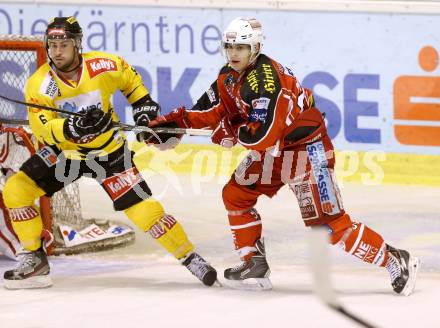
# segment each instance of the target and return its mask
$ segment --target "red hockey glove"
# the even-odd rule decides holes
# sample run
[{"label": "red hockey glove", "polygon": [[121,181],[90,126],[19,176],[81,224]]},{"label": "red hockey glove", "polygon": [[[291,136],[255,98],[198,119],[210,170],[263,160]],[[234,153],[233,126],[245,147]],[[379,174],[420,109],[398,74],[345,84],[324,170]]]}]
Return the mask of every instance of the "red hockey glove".
[{"label": "red hockey glove", "polygon": [[228,116],[224,116],[216,128],[211,135],[211,139],[213,143],[221,145],[222,147],[229,148],[233,147],[237,142],[237,128],[232,125],[230,120]]},{"label": "red hockey glove", "polygon": [[[161,115],[152,120],[148,123],[148,127],[153,129],[158,127],[181,128],[189,128],[190,124],[186,117],[187,115],[186,110],[184,106],[182,106],[169,113],[165,115]],[[148,144],[163,145],[160,149],[169,149],[175,147],[179,142],[183,135],[184,134],[162,133],[154,133],[142,132],[142,140],[138,141],[144,141]]]}]

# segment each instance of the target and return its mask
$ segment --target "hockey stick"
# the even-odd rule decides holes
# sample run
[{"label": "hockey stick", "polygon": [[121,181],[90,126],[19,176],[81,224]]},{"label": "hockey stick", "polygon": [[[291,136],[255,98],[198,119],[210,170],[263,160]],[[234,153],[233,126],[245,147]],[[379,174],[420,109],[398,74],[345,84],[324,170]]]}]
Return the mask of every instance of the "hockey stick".
[{"label": "hockey stick", "polygon": [[0,117],[0,123],[14,125],[29,125],[29,121],[26,119],[18,119],[4,118]]},{"label": "hockey stick", "polygon": [[[113,126],[117,127],[124,131],[132,131],[136,133],[138,132],[159,133],[182,134],[197,136],[209,136],[212,134],[212,130],[200,129],[172,128],[160,127],[152,129],[147,127],[131,125],[123,123],[117,122],[113,122]],[[20,104],[30,107],[61,113],[69,115],[83,117],[83,115],[78,113],[68,111],[47,106],[30,103],[14,99],[9,98],[0,94],[0,98],[9,102]],[[25,125],[29,124],[28,120],[19,120],[4,118],[0,118],[0,122],[7,124]]]},{"label": "hockey stick", "polygon": [[65,114],[75,116],[83,117],[83,115],[78,113],[68,111],[60,109],[32,103],[28,103],[23,101],[18,100],[9,98],[0,94],[0,98],[9,102],[15,103],[39,109],[47,110],[51,111]]},{"label": "hockey stick", "polygon": [[[184,134],[194,136],[209,136],[212,134],[212,130],[200,129],[176,128],[172,128],[160,127],[151,129],[147,127],[131,125],[123,123],[118,122],[114,122],[114,125],[124,131],[132,131],[136,133],[138,132],[161,133],[180,134]],[[25,119],[16,119],[4,118],[0,117],[0,123],[15,125],[29,125],[29,121]]]},{"label": "hockey stick", "polygon": [[142,126],[131,125],[123,123],[118,122],[114,122],[114,125],[118,127],[124,131],[132,131],[136,133],[140,132],[157,133],[183,134],[195,136],[211,136],[212,130],[203,129],[181,128],[170,128],[164,127],[150,128]]},{"label": "hockey stick", "polygon": [[315,290],[321,300],[332,309],[336,311],[355,322],[361,326],[367,328],[378,328],[359,317],[345,309],[345,308],[338,299],[330,280],[330,266],[328,252],[328,237],[326,231],[321,228],[315,228],[310,231],[311,235],[309,239],[310,243],[310,262],[315,284]]}]

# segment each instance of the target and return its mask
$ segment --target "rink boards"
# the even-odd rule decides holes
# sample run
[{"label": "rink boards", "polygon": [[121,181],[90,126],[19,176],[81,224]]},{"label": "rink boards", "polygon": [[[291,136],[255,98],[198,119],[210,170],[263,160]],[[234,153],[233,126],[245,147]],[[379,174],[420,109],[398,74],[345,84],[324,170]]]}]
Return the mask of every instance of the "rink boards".
[{"label": "rink boards", "polygon": [[[382,151],[358,151],[336,150],[336,173],[339,183],[350,182],[358,182],[368,185],[393,184],[411,184],[431,186],[440,186],[440,156],[434,155],[428,155],[393,153],[386,153]],[[209,181],[217,179],[225,180],[245,157],[248,151],[242,147],[236,146],[231,149],[226,149],[216,145],[194,144],[180,144],[173,150],[159,151],[153,147],[147,147],[139,143],[133,143],[132,147],[137,153],[136,161],[142,169],[150,170],[164,174],[189,174],[200,177],[201,181]]]}]

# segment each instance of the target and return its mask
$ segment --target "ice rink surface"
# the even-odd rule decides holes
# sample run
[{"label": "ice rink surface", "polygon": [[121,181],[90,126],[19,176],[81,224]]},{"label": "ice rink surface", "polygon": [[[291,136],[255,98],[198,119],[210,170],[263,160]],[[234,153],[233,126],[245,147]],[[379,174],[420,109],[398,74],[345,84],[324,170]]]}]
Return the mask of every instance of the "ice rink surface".
[{"label": "ice rink surface", "polygon": [[[53,287],[47,289],[10,291],[0,288],[0,328],[19,328],[161,327],[358,327],[354,323],[328,308],[315,296],[312,277],[308,267],[307,230],[303,225],[293,193],[286,186],[274,199],[261,198],[257,207],[262,216],[268,261],[271,266],[274,290],[263,292],[238,291],[220,287],[205,287],[173,258],[157,247],[151,238],[137,232],[135,244],[125,248],[106,252],[76,256],[51,257]],[[342,191],[345,208],[352,218],[365,223],[383,235],[386,241],[396,247],[407,249],[422,260],[422,265],[415,293],[409,297],[396,296],[391,288],[388,274],[385,269],[367,265],[329,246],[332,266],[330,274],[338,296],[347,309],[379,327],[440,327],[440,317],[437,312],[440,293],[440,188],[405,186],[367,186],[359,184],[343,184]],[[153,191],[163,202],[168,213],[173,214],[182,224],[199,252],[218,269],[221,281],[223,269],[238,263],[238,257],[232,250],[232,243],[221,199],[222,181],[200,182],[199,177],[179,176],[172,180],[156,177],[148,179]],[[84,216],[116,219],[127,222],[121,213],[114,213],[105,193],[92,180],[83,180],[80,186]],[[0,256],[0,271],[4,270],[16,264]]]}]

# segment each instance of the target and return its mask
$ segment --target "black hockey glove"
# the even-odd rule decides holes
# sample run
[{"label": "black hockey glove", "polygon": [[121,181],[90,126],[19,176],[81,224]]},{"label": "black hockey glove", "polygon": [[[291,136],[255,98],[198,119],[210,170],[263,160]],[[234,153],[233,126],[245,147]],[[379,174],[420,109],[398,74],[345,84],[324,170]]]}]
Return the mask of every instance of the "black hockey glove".
[{"label": "black hockey glove", "polygon": [[[154,120],[160,113],[160,105],[151,99],[150,95],[147,95],[133,104],[133,117],[135,122],[137,126],[143,126],[147,127],[150,121]],[[145,140],[146,136],[146,132],[140,132],[136,134],[137,141],[141,141]]]},{"label": "black hockey glove", "polygon": [[148,126],[149,122],[157,117],[160,112],[160,106],[157,102],[153,101],[149,95],[148,95],[133,104],[133,117],[136,125],[143,126]]},{"label": "black hockey glove", "polygon": [[91,108],[93,109],[79,111],[80,114],[84,114],[84,117],[71,116],[64,121],[63,131],[66,138],[76,143],[80,144],[89,142],[93,140],[98,136],[106,132],[112,128],[112,116],[110,111],[106,113],[97,108]]}]

